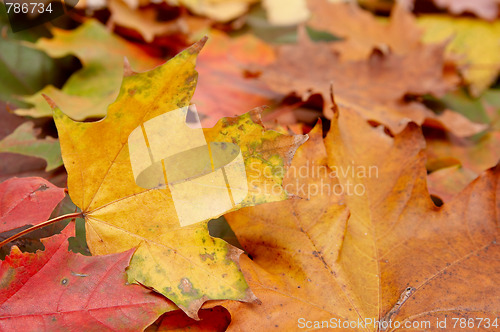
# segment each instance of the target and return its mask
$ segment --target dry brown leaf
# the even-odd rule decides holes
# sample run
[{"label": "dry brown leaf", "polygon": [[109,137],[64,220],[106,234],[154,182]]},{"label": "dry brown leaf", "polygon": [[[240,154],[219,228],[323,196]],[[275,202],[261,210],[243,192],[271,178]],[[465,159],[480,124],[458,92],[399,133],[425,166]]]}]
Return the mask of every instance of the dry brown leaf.
[{"label": "dry brown leaf", "polygon": [[375,47],[384,50],[389,50],[397,54],[404,54],[418,50],[421,46],[421,31],[417,25],[414,17],[401,6],[395,6],[389,22],[384,24],[372,14],[359,8],[355,2],[343,3],[332,3],[325,0],[309,0],[308,4],[311,14],[309,25],[316,29],[329,32],[336,36],[346,39],[333,47],[341,52],[342,60],[359,60],[368,58]]},{"label": "dry brown leaf", "polygon": [[[473,182],[452,201],[439,208],[434,205],[427,191],[424,147],[425,143],[419,128],[413,123],[392,139],[378,128],[372,128],[359,116],[347,109],[340,109],[340,116],[333,119],[331,129],[324,141],[318,125],[310,134],[310,140],[298,149],[285,184],[287,190],[297,189],[296,193],[305,198],[268,204],[225,215],[241,244],[253,259],[241,259],[241,267],[251,288],[263,304],[246,304],[229,301],[221,303],[231,312],[232,321],[228,331],[292,331],[309,321],[309,328],[317,327],[313,322],[366,322],[365,319],[391,320],[400,324],[429,321],[431,325],[418,330],[437,331],[436,320],[448,319],[448,327],[453,324],[452,318],[479,317],[495,319],[500,311],[500,249],[496,241],[500,217],[500,166],[489,170]],[[345,192],[313,192],[313,188],[326,185],[341,186]],[[357,167],[377,167],[377,176],[361,177]],[[363,194],[347,194],[348,183],[365,188]],[[376,331],[373,325],[352,325],[345,330]],[[301,189],[304,185],[308,190],[305,195]],[[357,168],[352,175],[349,166]]]},{"label": "dry brown leaf", "polygon": [[454,87],[458,80],[456,72],[448,68],[443,57],[444,45],[432,45],[420,48],[406,55],[386,54],[375,51],[368,61],[349,61],[341,62],[331,43],[315,43],[310,41],[303,30],[299,30],[299,43],[295,45],[283,45],[278,50],[278,57],[276,61],[262,69],[261,79],[272,89],[285,95],[294,92],[304,100],[317,93],[322,95],[324,103],[324,113],[329,119],[332,115],[331,86],[333,86],[336,102],[340,105],[348,106],[357,110],[367,119],[386,125],[392,132],[397,133],[404,129],[408,121],[413,121],[420,125],[426,123],[434,127],[445,128],[458,136],[469,136],[484,130],[485,126],[473,123],[460,115],[448,112],[438,116],[421,104],[414,102],[408,103],[404,101],[406,95],[418,96],[428,94],[441,95]]},{"label": "dry brown leaf", "polygon": [[157,16],[157,12],[154,8],[136,9],[132,9],[124,2],[120,0],[108,0],[108,8],[112,14],[108,22],[108,26],[113,25],[117,25],[135,30],[141,34],[146,42],[152,42],[157,35],[169,35],[179,33],[187,33],[188,28],[186,23],[181,19],[168,22],[159,22],[156,20]]}]

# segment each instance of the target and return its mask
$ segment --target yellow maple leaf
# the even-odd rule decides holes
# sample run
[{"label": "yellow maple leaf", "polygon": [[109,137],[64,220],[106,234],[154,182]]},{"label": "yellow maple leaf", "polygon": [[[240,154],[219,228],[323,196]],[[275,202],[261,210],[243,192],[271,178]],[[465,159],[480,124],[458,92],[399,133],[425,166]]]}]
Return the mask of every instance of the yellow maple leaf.
[{"label": "yellow maple leaf", "polygon": [[[74,203],[81,208],[86,220],[87,241],[92,254],[100,255],[118,252],[137,247],[128,270],[129,282],[137,282],[152,288],[166,296],[192,317],[197,317],[197,311],[204,302],[211,299],[230,299],[248,301],[255,299],[239,270],[238,260],[242,251],[217,238],[213,238],[209,235],[206,221],[184,227],[180,226],[170,187],[143,188],[137,184],[133,172],[129,150],[129,138],[131,133],[155,118],[184,107],[188,106],[197,82],[197,74],[194,69],[196,58],[206,39],[203,39],[168,62],[148,72],[133,74],[124,78],[118,98],[108,109],[107,116],[100,121],[89,123],[75,122],[67,116],[53,103],[54,117],[60,138],[63,160],[68,173],[68,183],[69,193]],[[295,150],[308,137],[302,135],[288,136],[265,130],[259,122],[257,112],[250,112],[239,117],[223,119],[213,128],[203,130],[208,142],[228,142],[240,146],[248,179],[248,195],[232,208],[286,199],[288,195],[283,192],[269,193],[264,190],[264,185],[281,185],[282,176],[260,179],[259,175],[274,164],[285,165],[289,162]],[[193,202],[191,209],[200,208]],[[165,134],[173,128],[165,128]],[[211,217],[222,215],[223,211]]]}]

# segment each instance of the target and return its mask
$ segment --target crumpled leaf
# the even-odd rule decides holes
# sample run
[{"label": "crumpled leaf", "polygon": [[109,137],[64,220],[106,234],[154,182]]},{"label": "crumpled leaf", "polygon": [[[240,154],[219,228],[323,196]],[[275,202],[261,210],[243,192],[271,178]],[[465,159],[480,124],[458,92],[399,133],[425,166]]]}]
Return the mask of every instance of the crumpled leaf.
[{"label": "crumpled leaf", "polygon": [[336,102],[340,105],[344,105],[354,108],[366,118],[385,125],[393,132],[397,133],[403,130],[406,124],[411,121],[421,124],[425,123],[447,129],[458,136],[469,136],[486,129],[485,125],[472,123],[460,115],[449,111],[437,116],[422,104],[403,102],[406,95],[422,95],[430,93],[440,95],[453,88],[457,81],[457,76],[446,72],[443,54],[445,45],[434,45],[422,48],[406,55],[374,53],[368,61],[355,61],[341,62],[329,43],[315,43],[309,40],[304,31],[300,30],[298,45],[284,45],[279,48],[277,61],[262,68],[261,79],[275,91],[285,94],[294,92],[305,101],[313,94],[318,93],[322,95],[325,115],[331,117],[332,102],[331,93],[332,85]]},{"label": "crumpled leaf", "polygon": [[59,142],[57,139],[48,136],[42,139],[36,137],[40,134],[40,129],[34,129],[34,122],[25,122],[15,129],[15,131],[8,136],[0,140],[0,152],[7,152],[16,153],[28,156],[32,156],[42,158],[47,162],[46,171],[50,171],[62,165],[63,165],[60,149]]},{"label": "crumpled leaf", "polygon": [[51,116],[52,112],[50,107],[44,99],[41,94],[49,95],[59,105],[64,108],[66,113],[74,119],[81,120],[91,117],[101,117],[105,115],[107,106],[116,99],[123,76],[124,58],[128,59],[133,68],[140,71],[150,69],[159,64],[161,60],[150,57],[138,47],[110,33],[97,20],[88,20],[76,29],[69,31],[53,28],[54,39],[39,39],[33,47],[44,51],[52,57],[57,58],[72,54],[78,57],[82,63],[83,68],[71,76],[60,91],[50,84],[34,95],[23,97],[22,101],[33,104],[33,108],[16,109],[15,113],[19,115],[36,117]]},{"label": "crumpled leaf", "polygon": [[[242,256],[241,265],[250,286],[263,304],[244,304],[231,301],[213,303],[227,308],[231,312],[232,321],[228,331],[245,331],[296,330],[300,321],[363,321],[367,318],[378,320],[391,319],[393,328],[395,323],[430,320],[434,325],[424,330],[437,331],[435,321],[447,317],[487,317],[493,322],[500,306],[499,274],[500,249],[496,240],[498,236],[500,166],[490,169],[473,182],[452,201],[439,208],[433,204],[427,192],[424,148],[425,143],[418,127],[412,124],[393,138],[385,134],[381,128],[373,128],[351,110],[341,108],[339,116],[333,119],[330,131],[323,141],[319,125],[310,134],[310,140],[299,148],[293,161],[295,171],[289,170],[284,187],[301,193],[302,199],[285,201],[232,212],[226,218],[252,260]],[[349,331],[378,331],[373,324],[369,326],[352,325]],[[369,166],[378,168],[369,175]],[[401,306],[396,305],[401,298],[405,298]]]},{"label": "crumpled leaf", "polygon": [[66,196],[63,188],[59,188],[42,178],[37,177],[17,178],[15,177],[0,183],[0,233],[15,229],[27,225],[36,225],[47,220],[58,203]]},{"label": "crumpled leaf", "polygon": [[213,30],[206,45],[200,54],[197,63],[197,69],[200,74],[196,91],[193,97],[193,102],[198,106],[199,112],[203,115],[202,124],[206,127],[211,127],[222,117],[240,115],[243,111],[266,105],[274,104],[278,98],[278,94],[269,90],[265,84],[258,80],[245,77],[244,70],[249,65],[266,65],[271,63],[276,59],[272,48],[252,35],[247,34],[236,38],[229,38],[226,34]]},{"label": "crumpled leaf", "polygon": [[433,43],[445,41],[449,41],[446,50],[448,54],[456,55],[457,59],[457,63],[461,66],[461,70],[467,83],[470,84],[470,91],[474,96],[478,96],[494,82],[500,71],[500,46],[498,42],[500,38],[500,22],[486,22],[481,20],[469,18],[456,18],[434,15],[426,15],[418,18],[418,23],[425,31],[423,41],[427,43]]},{"label": "crumpled leaf", "polygon": [[89,257],[68,252],[68,237],[72,236],[72,232],[66,228],[63,233],[42,240],[46,250],[35,253],[22,253],[17,247],[13,247],[11,253],[0,264],[0,326],[1,330],[21,331],[58,331],[62,330],[83,331],[111,330],[130,331],[142,330],[153,322],[159,315],[168,310],[174,310],[175,306],[146,288],[136,285],[127,285],[125,270],[134,251],[98,257]]},{"label": "crumpled leaf", "polygon": [[[105,254],[119,252],[138,246],[128,270],[129,282],[137,282],[153,288],[173,301],[191,317],[196,318],[199,307],[206,301],[212,299],[229,299],[250,301],[254,299],[238,267],[238,262],[241,251],[216,238],[209,237],[206,221],[181,228],[169,189],[143,189],[136,184],[133,176],[127,141],[130,133],[146,121],[162,114],[188,105],[195,88],[197,75],[194,69],[196,57],[206,38],[162,65],[151,71],[128,76],[124,78],[118,99],[110,105],[105,119],[91,123],[81,123],[73,121],[54,105],[54,117],[59,135],[64,163],[68,173],[68,183],[69,193],[73,201],[84,212],[86,223],[87,241],[92,254]],[[281,185],[282,174],[266,179],[259,177],[269,166],[289,163],[295,150],[308,137],[300,135],[287,136],[271,131],[266,131],[258,122],[258,114],[251,112],[236,118],[223,119],[213,128],[204,130],[207,142],[231,142],[239,145],[244,159],[247,178],[253,180],[249,185],[250,194],[234,208],[285,199],[289,196],[284,192],[267,195],[260,188],[266,185]]]}]

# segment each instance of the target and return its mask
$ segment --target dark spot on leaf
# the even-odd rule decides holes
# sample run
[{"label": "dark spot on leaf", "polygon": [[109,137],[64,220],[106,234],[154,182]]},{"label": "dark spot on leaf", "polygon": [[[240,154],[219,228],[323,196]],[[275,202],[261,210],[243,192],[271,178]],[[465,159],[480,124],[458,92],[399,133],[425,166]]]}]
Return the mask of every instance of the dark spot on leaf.
[{"label": "dark spot on leaf", "polygon": [[184,294],[188,294],[192,292],[193,290],[193,286],[189,280],[188,278],[182,278],[178,287],[181,291]]},{"label": "dark spot on leaf", "polygon": [[185,82],[187,86],[188,85],[194,81],[195,81],[196,77],[197,79],[197,74],[196,74],[189,76],[186,80]]},{"label": "dark spot on leaf", "polygon": [[205,253],[207,254],[200,254],[200,259],[201,257],[202,261],[207,261],[205,260],[209,259],[213,261],[215,258],[215,253],[211,254]]},{"label": "dark spot on leaf", "polygon": [[33,192],[41,191],[45,191],[46,190],[50,188],[45,184],[42,184]]}]

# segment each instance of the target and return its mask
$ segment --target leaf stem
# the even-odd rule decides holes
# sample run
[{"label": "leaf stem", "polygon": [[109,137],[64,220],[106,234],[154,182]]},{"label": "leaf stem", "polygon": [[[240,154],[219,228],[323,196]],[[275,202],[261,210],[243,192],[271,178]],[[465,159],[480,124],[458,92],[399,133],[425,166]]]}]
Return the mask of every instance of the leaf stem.
[{"label": "leaf stem", "polygon": [[20,232],[12,236],[1,242],[0,243],[0,247],[26,234],[35,230],[46,226],[57,222],[68,218],[75,218],[82,217],[84,213],[80,212],[74,212],[76,213],[72,213],[60,216],[57,217],[46,221],[39,224],[31,227]]}]

